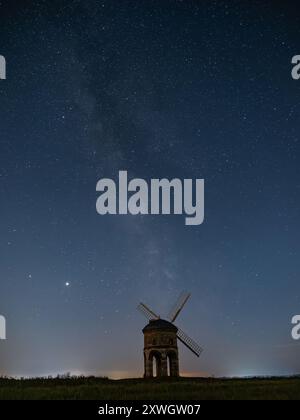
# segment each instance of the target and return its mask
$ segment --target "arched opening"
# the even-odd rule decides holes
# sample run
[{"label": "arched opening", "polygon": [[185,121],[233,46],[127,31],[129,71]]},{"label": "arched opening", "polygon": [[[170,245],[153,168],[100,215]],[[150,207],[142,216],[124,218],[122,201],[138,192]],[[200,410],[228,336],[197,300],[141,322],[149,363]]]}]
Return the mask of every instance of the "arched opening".
[{"label": "arched opening", "polygon": [[158,360],[156,356],[153,356],[152,366],[153,370],[153,377],[157,377],[158,375]]},{"label": "arched opening", "polygon": [[178,362],[176,353],[174,351],[167,353],[167,368],[168,376],[173,377],[179,376],[178,375]]},{"label": "arched opening", "polygon": [[152,370],[152,376],[155,377],[160,377],[161,375],[161,357],[160,353],[156,352],[152,352],[150,355],[149,359],[150,359]]},{"label": "arched opening", "polygon": [[167,357],[167,376],[171,376],[171,362],[169,354]]}]

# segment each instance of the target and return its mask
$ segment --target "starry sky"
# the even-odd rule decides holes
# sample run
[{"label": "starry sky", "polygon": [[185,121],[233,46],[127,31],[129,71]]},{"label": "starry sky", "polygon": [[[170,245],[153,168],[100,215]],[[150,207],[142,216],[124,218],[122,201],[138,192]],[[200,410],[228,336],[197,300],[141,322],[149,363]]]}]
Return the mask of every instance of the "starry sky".
[{"label": "starry sky", "polygon": [[[269,0],[234,1],[120,0],[26,1],[0,1],[0,52],[7,60],[7,79],[0,82],[0,312],[7,319],[7,341],[0,341],[0,374],[33,376],[68,372],[118,377],[141,376],[143,372],[143,328],[147,321],[135,309],[140,300],[164,317],[183,288],[193,294],[177,321],[178,325],[205,349],[199,360],[179,343],[181,372],[186,375],[239,375],[300,373],[299,343],[291,339],[291,317],[300,312],[299,212],[300,208],[299,140],[300,82],[291,78],[291,58],[300,52],[300,19],[296,2]],[[117,179],[119,170],[127,170],[130,178],[205,178],[205,223],[199,226],[185,226],[183,216],[101,216],[96,213],[96,182],[103,177]]]}]

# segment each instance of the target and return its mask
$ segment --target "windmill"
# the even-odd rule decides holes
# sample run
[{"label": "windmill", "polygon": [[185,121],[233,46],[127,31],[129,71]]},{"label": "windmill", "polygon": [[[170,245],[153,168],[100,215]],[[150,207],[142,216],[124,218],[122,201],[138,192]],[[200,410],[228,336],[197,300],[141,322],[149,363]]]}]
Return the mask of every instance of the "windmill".
[{"label": "windmill", "polygon": [[144,336],[144,366],[145,370],[144,377],[151,377],[156,376],[160,377],[171,376],[179,376],[179,365],[177,339],[181,342],[193,353],[198,357],[202,352],[202,348],[181,329],[174,325],[175,321],[190,297],[190,293],[182,292],[169,313],[166,320],[163,319],[142,302],[138,306],[138,310],[150,321],[143,330]]}]

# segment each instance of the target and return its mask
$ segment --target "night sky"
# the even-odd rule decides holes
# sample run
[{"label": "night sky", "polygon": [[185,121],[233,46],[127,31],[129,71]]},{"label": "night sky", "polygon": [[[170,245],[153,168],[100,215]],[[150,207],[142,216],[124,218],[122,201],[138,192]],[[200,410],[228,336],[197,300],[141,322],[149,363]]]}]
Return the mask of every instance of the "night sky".
[{"label": "night sky", "polygon": [[[181,372],[186,375],[239,375],[300,373],[300,343],[291,339],[291,317],[300,312],[299,256],[300,206],[299,138],[300,82],[291,78],[291,58],[300,52],[300,20],[297,2],[268,0],[234,1],[119,0],[25,1],[0,1],[0,52],[7,60],[7,80],[0,80],[0,312],[7,319],[7,341],[0,341],[0,375],[44,375],[68,372],[116,377],[141,376],[143,372],[143,328],[147,322],[135,308],[141,300],[164,317],[183,288],[193,294],[176,323],[205,349],[199,360],[179,343]],[[96,211],[96,182],[103,177],[117,180],[119,170],[127,170],[130,178],[205,178],[205,222],[199,226],[184,226],[184,216],[173,215],[121,216],[99,216]]]}]

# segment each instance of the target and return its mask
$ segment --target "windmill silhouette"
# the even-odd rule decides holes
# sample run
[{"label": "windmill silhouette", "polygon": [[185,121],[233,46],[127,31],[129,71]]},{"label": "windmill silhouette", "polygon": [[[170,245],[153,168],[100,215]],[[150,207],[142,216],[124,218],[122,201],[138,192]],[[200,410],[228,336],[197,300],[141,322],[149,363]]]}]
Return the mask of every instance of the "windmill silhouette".
[{"label": "windmill silhouette", "polygon": [[163,319],[143,303],[140,303],[137,308],[150,322],[143,328],[144,340],[144,377],[147,378],[155,376],[160,377],[165,377],[169,376],[174,377],[179,377],[179,363],[177,339],[181,342],[192,352],[199,357],[203,350],[200,346],[183,331],[173,324],[191,295],[187,292],[182,292],[167,317],[167,320]]}]

